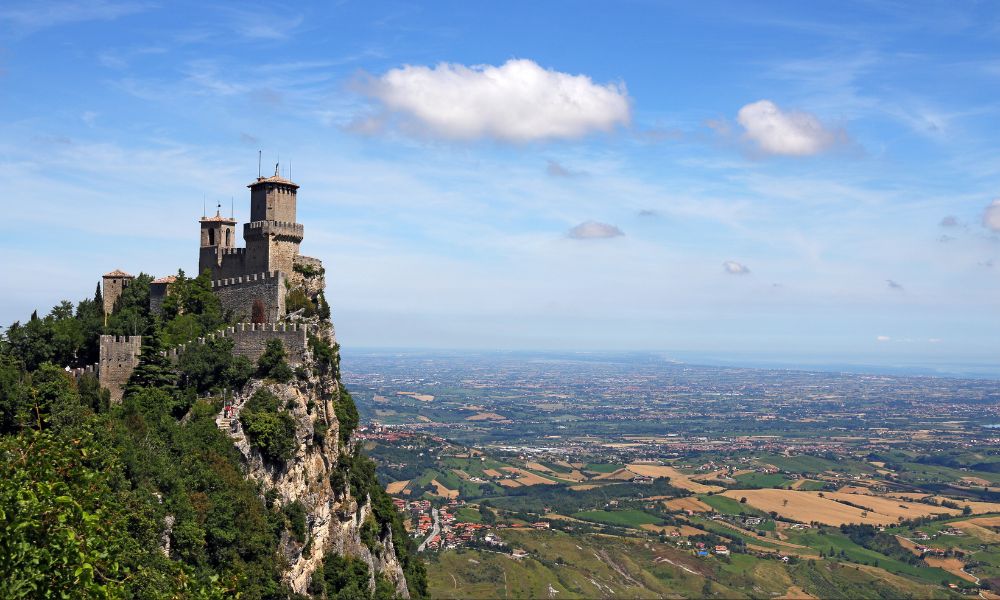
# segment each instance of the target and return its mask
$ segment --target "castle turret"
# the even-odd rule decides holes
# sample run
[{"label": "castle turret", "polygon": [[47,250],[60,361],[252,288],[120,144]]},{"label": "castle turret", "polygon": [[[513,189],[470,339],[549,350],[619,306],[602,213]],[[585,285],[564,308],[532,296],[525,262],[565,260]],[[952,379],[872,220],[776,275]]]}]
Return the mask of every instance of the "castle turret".
[{"label": "castle turret", "polygon": [[244,225],[244,238],[246,242],[245,270],[250,273],[255,273],[279,271],[289,274],[293,272],[294,259],[299,253],[299,248],[304,236],[304,227],[296,222],[296,197],[298,185],[282,177],[276,164],[275,173],[272,177],[258,177],[256,181],[248,185],[251,191],[251,222]]},{"label": "castle turret", "polygon": [[225,254],[235,248],[235,233],[236,219],[222,216],[218,209],[216,215],[211,217],[204,217],[200,218],[201,234],[201,243],[198,275],[208,268],[212,273],[213,279],[219,277]]}]

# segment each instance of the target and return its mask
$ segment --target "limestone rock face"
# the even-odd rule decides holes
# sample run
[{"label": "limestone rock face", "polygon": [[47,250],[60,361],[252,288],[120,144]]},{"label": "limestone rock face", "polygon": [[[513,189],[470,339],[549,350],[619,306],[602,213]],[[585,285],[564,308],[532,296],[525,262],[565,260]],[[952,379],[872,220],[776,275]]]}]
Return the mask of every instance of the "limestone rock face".
[{"label": "limestone rock face", "polygon": [[[242,454],[247,477],[259,483],[262,497],[274,499],[275,510],[298,500],[307,511],[305,543],[296,542],[287,532],[283,535],[280,549],[287,561],[284,578],[294,592],[305,594],[313,573],[322,563],[327,552],[350,555],[368,563],[374,587],[374,575],[379,572],[392,582],[401,597],[409,597],[403,570],[395,551],[390,528],[383,529],[375,553],[362,541],[361,529],[371,511],[370,498],[353,498],[348,485],[341,489],[333,489],[331,475],[337,467],[339,455],[353,452],[353,442],[342,448],[339,440],[340,425],[336,416],[334,403],[340,392],[340,383],[334,375],[321,373],[310,355],[304,365],[306,375],[286,384],[253,379],[234,399],[234,417],[227,420],[221,413],[217,421],[220,427],[229,432],[234,444]],[[283,464],[267,462],[250,444],[238,422],[238,413],[253,394],[264,387],[279,398],[279,409],[289,412],[295,420],[297,445],[294,456]],[[333,346],[333,333],[328,324],[319,334]],[[327,426],[325,437],[315,436],[316,426],[321,423]]]}]

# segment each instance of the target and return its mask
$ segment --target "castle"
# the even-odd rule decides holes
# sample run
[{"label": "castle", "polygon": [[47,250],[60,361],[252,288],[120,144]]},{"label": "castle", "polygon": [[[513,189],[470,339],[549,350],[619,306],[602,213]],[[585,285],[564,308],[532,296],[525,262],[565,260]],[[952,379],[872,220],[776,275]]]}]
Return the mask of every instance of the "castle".
[{"label": "castle", "polygon": [[[307,278],[323,272],[321,260],[300,255],[299,247],[304,238],[304,226],[296,222],[297,184],[282,177],[277,164],[272,177],[259,177],[250,184],[250,221],[243,226],[244,248],[236,247],[236,219],[217,213],[213,216],[204,216],[199,220],[200,228],[199,273],[210,272],[213,288],[223,310],[234,317],[239,324],[217,334],[234,340],[234,353],[256,361],[262,353],[267,340],[280,339],[285,346],[291,365],[300,364],[306,356],[308,327],[280,322],[286,315],[286,297],[290,289],[309,289]],[[113,402],[120,401],[124,387],[139,361],[141,336],[103,336],[100,341],[100,359],[98,364],[77,371],[96,375],[102,387],[110,390]],[[106,316],[112,313],[123,292],[135,278],[122,270],[113,270],[102,277],[103,308]],[[150,310],[160,312],[175,276],[156,278],[150,285]],[[169,351],[168,356],[175,360],[182,348]]]}]

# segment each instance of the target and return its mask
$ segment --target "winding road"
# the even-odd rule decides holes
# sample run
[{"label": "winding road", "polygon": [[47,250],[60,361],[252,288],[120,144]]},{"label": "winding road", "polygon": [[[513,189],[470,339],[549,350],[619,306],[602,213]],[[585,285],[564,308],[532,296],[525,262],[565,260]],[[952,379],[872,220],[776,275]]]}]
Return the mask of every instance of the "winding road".
[{"label": "winding road", "polygon": [[423,552],[428,544],[435,536],[439,534],[440,530],[439,514],[438,509],[432,507],[432,513],[433,523],[431,532],[428,536],[419,546],[417,552]]}]

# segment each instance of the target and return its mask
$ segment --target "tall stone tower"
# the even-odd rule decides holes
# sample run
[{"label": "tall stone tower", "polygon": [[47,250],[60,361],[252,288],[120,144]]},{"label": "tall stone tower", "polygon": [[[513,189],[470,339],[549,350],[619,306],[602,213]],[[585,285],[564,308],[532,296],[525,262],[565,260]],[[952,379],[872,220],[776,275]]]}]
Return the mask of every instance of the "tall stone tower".
[{"label": "tall stone tower", "polygon": [[221,207],[214,216],[200,218],[201,234],[201,242],[198,275],[207,269],[211,271],[213,279],[228,275],[222,272],[224,257],[228,254],[239,254],[238,250],[235,245],[235,234],[236,219],[220,216]]},{"label": "tall stone tower", "polygon": [[280,176],[277,164],[273,177],[260,177],[248,186],[251,191],[251,211],[250,222],[244,225],[244,238],[246,242],[246,254],[245,269],[247,273],[259,273],[279,271],[288,274],[292,274],[294,261],[304,236],[304,227],[296,222],[296,196],[299,186],[291,181]]},{"label": "tall stone tower", "polygon": [[117,269],[102,276],[102,286],[103,308],[105,317],[111,314],[117,301],[120,297],[124,289],[132,283],[134,276]]}]

